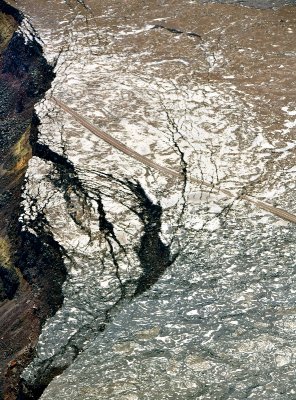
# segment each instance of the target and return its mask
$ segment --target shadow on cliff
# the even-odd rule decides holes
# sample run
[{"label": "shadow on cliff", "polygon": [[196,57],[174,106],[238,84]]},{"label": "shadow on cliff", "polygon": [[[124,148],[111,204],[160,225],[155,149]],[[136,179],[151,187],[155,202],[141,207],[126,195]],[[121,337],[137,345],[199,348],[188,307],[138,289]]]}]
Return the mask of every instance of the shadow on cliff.
[{"label": "shadow on cliff", "polygon": [[63,302],[62,285],[67,275],[63,260],[63,250],[55,240],[47,228],[46,218],[40,212],[28,228],[24,228],[18,220],[22,211],[21,207],[22,191],[28,162],[32,156],[32,138],[38,130],[38,120],[33,118],[34,106],[51,86],[54,76],[53,67],[49,65],[43,55],[42,48],[33,31],[29,38],[17,30],[24,17],[19,11],[0,0],[0,15],[1,19],[0,30],[0,117],[0,329],[1,333],[0,352],[0,399],[10,400],[25,398],[20,392],[19,384],[21,372],[34,356],[34,350],[42,325],[47,318],[54,314]]}]

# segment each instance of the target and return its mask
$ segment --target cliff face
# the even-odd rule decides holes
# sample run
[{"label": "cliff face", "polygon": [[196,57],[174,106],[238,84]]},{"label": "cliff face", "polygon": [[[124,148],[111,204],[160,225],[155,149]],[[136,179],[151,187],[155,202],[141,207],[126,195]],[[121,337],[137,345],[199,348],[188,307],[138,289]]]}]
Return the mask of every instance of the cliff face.
[{"label": "cliff face", "polygon": [[[8,223],[6,223],[6,214],[12,215],[11,211],[9,207],[11,203],[11,199],[7,199],[11,196],[8,185],[14,187],[18,172],[11,168],[11,163],[18,171],[22,167],[17,165],[16,159],[18,147],[16,143],[25,132],[24,126],[21,135],[19,134],[17,138],[13,138],[14,132],[13,133],[14,123],[7,119],[11,112],[10,108],[15,100],[15,96],[11,87],[1,72],[0,88],[1,98],[0,112],[1,120],[1,134],[0,138],[1,152],[1,206],[0,210],[1,216],[1,238],[0,242],[1,260],[0,272],[1,276],[0,287],[0,299],[2,300],[8,297],[12,297],[17,287],[18,280],[11,261],[10,248],[10,243],[7,234]],[[3,70],[3,59],[2,55],[6,50],[10,43],[18,25],[16,20],[11,15],[1,12],[0,17],[0,40],[1,62],[1,70]],[[11,122],[11,126],[9,129],[8,124]]]},{"label": "cliff face", "polygon": [[[31,144],[38,121],[34,117],[34,106],[43,96],[50,85],[54,75],[42,54],[42,49],[21,13],[0,0],[0,329],[1,333],[0,346],[0,398],[13,399],[17,397],[19,376],[22,370],[32,355],[34,344],[39,333],[42,321],[57,309],[62,300],[61,291],[53,286],[51,296],[47,295],[50,290],[48,280],[49,269],[63,271],[60,248],[42,228],[43,221],[39,220],[39,237],[28,232],[22,232],[18,219],[21,211],[21,192],[29,160],[32,156],[32,148]],[[57,285],[59,289],[64,277],[58,276]],[[56,267],[52,268],[53,263]]]}]

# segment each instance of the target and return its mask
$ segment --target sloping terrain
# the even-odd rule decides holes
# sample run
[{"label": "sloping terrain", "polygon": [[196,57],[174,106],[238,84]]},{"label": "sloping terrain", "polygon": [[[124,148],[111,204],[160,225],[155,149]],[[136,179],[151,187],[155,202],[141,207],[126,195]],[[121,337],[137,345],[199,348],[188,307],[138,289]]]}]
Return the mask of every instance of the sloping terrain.
[{"label": "sloping terrain", "polygon": [[[18,395],[20,374],[33,356],[33,349],[41,329],[41,325],[47,317],[55,313],[62,300],[61,285],[64,279],[65,272],[60,250],[50,234],[44,232],[43,223],[39,225],[39,238],[29,232],[23,232],[18,220],[21,213],[22,188],[29,159],[32,157],[31,141],[33,137],[34,125],[33,116],[35,104],[44,94],[53,78],[53,71],[42,55],[42,48],[34,37],[34,32],[20,12],[1,1],[0,6],[0,333],[0,398],[6,400],[15,399]],[[51,274],[50,289],[48,285],[49,268]],[[57,279],[56,285],[51,284],[53,279]],[[57,267],[52,266],[53,260]],[[56,287],[56,292],[52,289]]]}]

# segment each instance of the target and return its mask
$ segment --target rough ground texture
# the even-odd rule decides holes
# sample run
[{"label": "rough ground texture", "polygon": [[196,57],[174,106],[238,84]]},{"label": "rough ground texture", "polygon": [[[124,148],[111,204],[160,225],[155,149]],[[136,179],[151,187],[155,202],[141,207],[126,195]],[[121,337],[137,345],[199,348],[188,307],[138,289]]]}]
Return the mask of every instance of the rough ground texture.
[{"label": "rough ground texture", "polygon": [[[243,193],[295,213],[295,147],[296,107],[295,103],[296,9],[292,2],[284,6],[278,1],[274,10],[267,1],[247,3],[256,7],[184,0],[160,1],[41,1],[21,0],[13,3],[28,15],[43,41],[47,58],[56,64],[56,78],[46,100],[38,104],[37,113],[40,123],[32,139],[33,157],[29,162],[20,221],[24,235],[40,235],[39,225],[63,255],[68,275],[63,287],[64,304],[44,325],[32,361],[22,374],[22,398],[56,400],[121,399],[129,400],[160,399],[295,399],[295,225],[283,221],[236,198]],[[89,132],[51,101],[52,94],[105,131],[148,158],[179,173],[182,179],[166,177],[118,152]],[[217,191],[219,187],[232,191],[234,198],[230,199]],[[215,188],[198,185],[191,178],[209,181]],[[25,276],[28,281],[34,276],[29,267]]]},{"label": "rough ground texture", "polygon": [[[28,162],[32,155],[31,143],[36,129],[32,120],[34,105],[44,94],[53,78],[53,73],[42,54],[42,48],[34,38],[34,34],[22,14],[0,0],[0,333],[0,398],[7,400],[15,399],[19,390],[18,384],[21,372],[33,356],[33,349],[41,329],[41,323],[56,311],[62,300],[61,286],[66,274],[59,245],[54,240],[51,234],[44,231],[44,221],[39,220],[38,237],[27,231],[23,231],[18,219],[21,212],[21,190],[25,180],[25,175]],[[48,275],[52,275],[50,286],[48,280]]]}]

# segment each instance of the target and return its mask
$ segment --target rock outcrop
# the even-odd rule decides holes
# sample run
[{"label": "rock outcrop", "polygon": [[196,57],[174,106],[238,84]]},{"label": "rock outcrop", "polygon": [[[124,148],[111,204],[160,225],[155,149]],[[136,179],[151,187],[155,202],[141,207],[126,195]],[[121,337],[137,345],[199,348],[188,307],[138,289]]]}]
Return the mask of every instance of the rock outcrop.
[{"label": "rock outcrop", "polygon": [[21,211],[22,189],[29,160],[32,156],[32,146],[38,121],[34,116],[34,106],[50,87],[54,75],[53,69],[44,58],[41,45],[25,17],[19,11],[0,0],[0,329],[1,333],[0,344],[0,398],[5,400],[16,399],[19,391],[19,378],[22,371],[32,357],[35,344],[44,320],[54,313],[62,302],[61,285],[64,281],[65,273],[60,247],[46,230],[46,224],[41,215],[35,222],[38,227],[38,235],[23,230],[19,221]]}]

